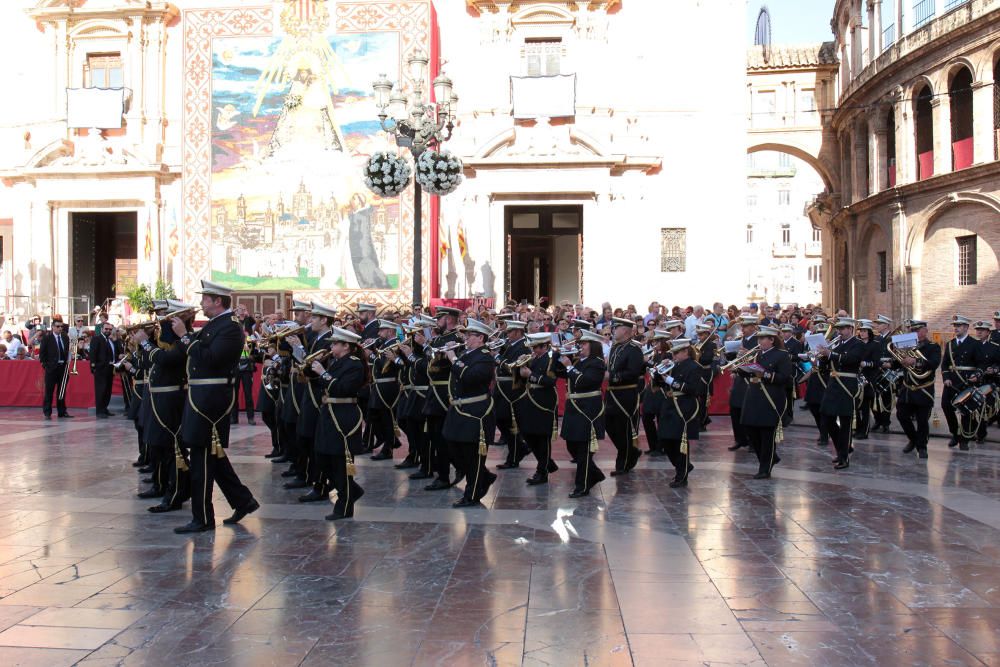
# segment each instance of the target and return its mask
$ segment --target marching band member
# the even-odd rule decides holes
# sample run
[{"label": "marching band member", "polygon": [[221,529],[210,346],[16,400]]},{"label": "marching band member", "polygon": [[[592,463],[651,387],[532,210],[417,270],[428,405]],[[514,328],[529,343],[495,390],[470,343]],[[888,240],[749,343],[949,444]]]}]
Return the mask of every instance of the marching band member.
[{"label": "marching band member", "polygon": [[[304,475],[305,486],[312,487],[309,492],[299,497],[298,501],[303,503],[325,501],[329,496],[330,487],[329,480],[321,471],[315,451],[315,441],[319,418],[322,409],[323,383],[311,369],[311,362],[306,366],[306,359],[329,349],[332,332],[331,328],[336,316],[336,309],[313,300],[310,304],[310,327],[307,354],[300,362],[303,366],[300,376],[304,381],[303,397],[299,405],[299,418],[296,425],[296,435],[299,452],[299,472]],[[298,488],[302,483],[295,481],[284,486]]]},{"label": "marching band member", "polygon": [[717,338],[713,332],[714,325],[704,322],[699,322],[695,327],[698,340],[693,346],[695,359],[702,371],[706,392],[700,399],[699,423],[701,431],[705,431],[711,421],[708,414],[708,406],[713,389],[717,353],[718,349]]},{"label": "marching band member", "polygon": [[393,322],[386,320],[378,320],[378,342],[369,349],[369,362],[373,377],[370,389],[369,404],[366,419],[372,429],[374,440],[382,443],[381,451],[371,456],[371,460],[391,460],[393,449],[399,445],[395,415],[396,405],[400,396],[399,378],[402,365],[398,352],[394,350],[384,354],[380,351],[396,342],[397,327]]},{"label": "marching band member", "polygon": [[[818,437],[816,443],[819,447],[826,447],[829,443],[829,435],[820,410],[829,382],[829,366],[825,364],[819,364],[818,356],[806,376],[806,383],[805,404],[812,415],[818,430]],[[813,321],[813,332],[826,334],[830,327],[824,316],[816,316]]]},{"label": "marching band member", "polygon": [[[973,325],[976,337],[982,346],[981,359],[981,367],[983,371],[983,382],[987,383],[996,384],[998,371],[1000,367],[1000,346],[990,340],[992,328],[988,322],[980,320]],[[981,419],[976,434],[976,441],[979,445],[984,442],[987,434],[988,419]]]},{"label": "marching band member", "polygon": [[591,489],[606,478],[592,458],[598,449],[598,442],[605,437],[604,406],[601,388],[606,370],[603,354],[603,338],[598,334],[586,329],[581,331],[578,343],[580,349],[576,363],[566,356],[559,358],[563,369],[561,373],[567,380],[567,394],[561,434],[576,461],[576,471],[573,490],[569,495],[570,499],[589,495]]},{"label": "marching band member", "polygon": [[901,357],[898,363],[905,372],[897,401],[897,418],[909,441],[903,452],[908,453],[917,450],[919,458],[926,459],[929,436],[929,422],[935,399],[934,375],[941,362],[941,347],[927,338],[927,322],[920,320],[910,320],[908,329],[917,335],[917,345],[913,353]]},{"label": "marching band member", "polygon": [[778,341],[779,330],[768,326],[761,326],[757,333],[759,351],[754,364],[739,368],[738,372],[746,378],[748,383],[741,412],[742,423],[760,464],[754,479],[770,479],[772,467],[780,461],[776,448],[781,436],[785,415],[792,410],[787,387],[794,386],[795,366],[789,354]]},{"label": "marching band member", "polygon": [[516,368],[510,366],[528,352],[525,337],[526,323],[515,319],[511,316],[504,318],[507,343],[497,360],[496,383],[493,391],[497,428],[502,438],[507,444],[507,454],[504,462],[497,465],[498,469],[509,469],[519,467],[520,462],[530,451],[521,432],[516,419],[514,406],[523,398],[527,389]]},{"label": "marching band member", "polygon": [[459,358],[454,349],[446,352],[450,367],[450,391],[451,399],[442,433],[452,449],[455,462],[467,480],[463,495],[453,506],[459,508],[478,506],[497,476],[486,469],[487,443],[494,439],[495,423],[490,386],[495,376],[495,362],[489,348],[485,346],[486,341],[494,332],[490,327],[470,317],[464,328],[466,352]]},{"label": "marching band member", "polygon": [[[366,303],[357,304],[358,323],[361,328],[360,334],[362,338],[361,348],[362,354],[378,336],[379,321],[376,316],[377,309],[375,305]],[[365,422],[362,435],[366,453],[374,451],[376,444],[373,438],[373,431],[370,424]],[[363,416],[368,414],[368,404],[371,388],[367,382],[362,388],[358,397]]]},{"label": "marching band member", "polygon": [[978,341],[968,335],[970,319],[956,314],[951,324],[954,328],[954,338],[947,343],[942,356],[941,369],[944,387],[943,389],[941,406],[945,416],[951,436],[948,447],[958,446],[961,451],[969,451],[968,441],[976,436],[977,425],[973,424],[971,415],[963,413],[960,417],[956,412],[953,402],[960,392],[969,387],[977,385],[982,373],[980,366],[984,360],[984,350]]},{"label": "marching band member", "polygon": [[173,318],[172,327],[179,340],[176,348],[187,356],[188,400],[182,417],[181,438],[191,449],[192,522],[174,529],[177,534],[215,530],[215,519],[212,498],[214,483],[218,484],[234,512],[224,523],[233,525],[260,507],[250,491],[240,480],[225,452],[228,445],[230,425],[229,415],[234,403],[232,385],[234,371],[243,348],[244,330],[231,314],[231,289],[203,280],[201,309],[210,320],[198,333],[189,333],[186,324],[178,318]]},{"label": "marching band member", "polygon": [[[888,433],[892,415],[892,408],[896,390],[894,384],[886,383],[874,387],[873,411],[875,430],[884,433]],[[882,371],[892,368],[892,359],[886,348],[891,339],[892,319],[885,315],[878,314],[873,322],[877,333],[873,338],[879,349],[879,359]]]},{"label": "marching band member", "polygon": [[611,472],[612,476],[625,474],[633,469],[642,453],[638,446],[639,396],[644,383],[645,363],[641,349],[632,343],[635,321],[615,316],[612,320],[613,344],[609,354],[607,375],[608,391],[605,396],[605,416],[607,433],[617,450],[615,470]]},{"label": "marching band member", "polygon": [[849,456],[852,449],[853,422],[860,395],[859,373],[865,354],[865,344],[854,335],[855,323],[853,319],[842,317],[837,320],[835,325],[839,338],[828,347],[820,349],[817,354],[822,363],[830,369],[829,380],[820,409],[827,432],[833,440],[837,455],[833,461],[835,470],[849,467]]},{"label": "marching band member", "polygon": [[[285,452],[284,456],[272,459],[272,463],[289,462],[289,468],[280,474],[284,478],[294,478],[282,486],[286,489],[303,488],[308,485],[306,481],[307,471],[303,469],[304,459],[297,439],[297,425],[305,392],[305,384],[295,370],[296,364],[301,362],[306,355],[305,346],[299,336],[289,335],[283,337],[279,345],[279,354],[285,352],[282,356],[284,366],[281,383],[282,392],[281,411],[281,419]],[[311,304],[293,299],[291,310],[294,323],[302,328],[309,323]],[[306,335],[306,343],[310,342]]]},{"label": "marching band member", "polygon": [[664,399],[661,405],[658,435],[669,458],[675,469],[675,476],[668,486],[675,488],[687,486],[689,472],[695,468],[690,463],[689,447],[691,442],[699,439],[700,425],[698,418],[700,407],[700,397],[707,392],[702,369],[692,357],[690,339],[676,338],[670,342],[673,366],[667,375],[662,377]]},{"label": "marching band member", "polygon": [[[427,371],[430,382],[430,391],[424,407],[427,427],[427,435],[431,444],[431,469],[437,478],[424,490],[443,490],[451,487],[450,472],[452,462],[447,443],[443,435],[445,419],[448,413],[450,400],[449,391],[452,364],[446,354],[434,352],[427,367]],[[431,341],[431,348],[442,348],[449,344],[458,345],[457,317],[462,313],[457,309],[438,305],[434,313],[441,333]],[[454,483],[460,482],[462,473],[459,469]]]},{"label": "marching band member", "polygon": [[[731,424],[735,443],[729,447],[729,451],[735,451],[743,447],[750,447],[750,441],[742,425],[742,407],[747,386],[746,379],[737,374],[733,374],[729,401]],[[726,354],[727,360],[731,360],[755,348],[757,344],[755,332],[759,321],[757,315],[740,315],[739,322],[742,331],[741,346],[737,352]]]},{"label": "marching band member", "polygon": [[417,471],[409,475],[410,479],[418,480],[432,478],[430,442],[426,432],[425,404],[429,396],[430,386],[427,372],[428,358],[425,353],[427,341],[424,329],[432,329],[437,323],[432,319],[421,315],[413,318],[413,325],[408,328],[413,346],[402,343],[399,347],[404,360],[403,378],[405,383],[398,410],[399,425],[407,437],[409,453],[403,463],[395,466],[400,469],[419,467]]},{"label": "marching band member", "polygon": [[518,427],[528,446],[536,458],[536,471],[525,482],[530,485],[546,484],[548,480],[548,474],[557,471],[558,467],[551,456],[552,440],[558,433],[557,424],[558,398],[556,388],[556,376],[563,372],[563,366],[550,351],[552,336],[548,333],[528,334],[526,344],[530,348],[532,357],[528,363],[518,368],[518,375],[527,382],[527,389],[521,398],[513,406]]},{"label": "marching band member", "polygon": [[[647,454],[652,457],[666,456],[666,452],[662,447],[657,435],[659,414],[663,403],[662,378],[653,371],[650,375],[650,381],[646,384],[641,393],[641,419],[648,446]],[[677,337],[673,332],[662,329],[653,330],[651,345],[655,346],[651,357],[646,363],[647,368],[652,369],[662,362],[667,361],[671,358],[670,349],[670,340]]]},{"label": "marching band member", "polygon": [[279,413],[280,389],[278,376],[280,372],[281,358],[277,353],[277,348],[271,346],[269,342],[263,340],[258,342],[253,354],[257,362],[261,363],[262,370],[261,377],[261,382],[256,405],[256,411],[260,413],[262,420],[269,431],[273,450],[264,458],[273,459],[283,456],[283,442],[280,435],[278,411]]},{"label": "marching band member", "polygon": [[794,420],[794,412],[793,407],[798,395],[800,382],[803,382],[804,376],[799,356],[805,352],[805,345],[795,335],[796,329],[794,325],[788,323],[780,325],[781,346],[788,355],[793,364],[794,370],[794,377],[788,388],[788,406],[782,423],[783,427],[791,424]]},{"label": "marching band member", "polygon": [[338,327],[333,327],[330,336],[324,339],[329,343],[332,359],[327,368],[319,359],[311,362],[311,369],[322,389],[320,418],[317,423],[315,448],[322,478],[330,481],[337,494],[332,514],[326,515],[326,520],[337,520],[353,517],[356,502],[364,495],[364,489],[356,482],[354,457],[364,450],[362,435],[363,415],[359,405],[359,394],[366,383],[369,375],[359,344],[363,338],[359,335]]},{"label": "marching band member", "polygon": [[875,397],[874,384],[881,370],[881,345],[874,338],[874,323],[870,320],[859,318],[857,332],[858,337],[865,346],[861,371],[864,381],[860,389],[861,397],[856,416],[856,426],[854,438],[858,440],[868,440],[871,424],[871,415]]}]

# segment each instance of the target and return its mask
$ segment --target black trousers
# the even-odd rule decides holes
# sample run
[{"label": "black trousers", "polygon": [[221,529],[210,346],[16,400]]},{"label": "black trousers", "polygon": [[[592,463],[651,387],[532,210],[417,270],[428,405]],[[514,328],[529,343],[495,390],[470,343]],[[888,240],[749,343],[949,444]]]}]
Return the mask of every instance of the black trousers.
[{"label": "black trousers", "polygon": [[430,441],[425,432],[425,422],[423,418],[404,417],[399,420],[399,425],[406,437],[408,446],[408,456],[414,461],[419,462],[421,471],[430,474]]},{"label": "black trousers", "polygon": [[171,468],[175,465],[173,453],[167,447],[155,447],[147,445],[149,452],[150,463],[153,467],[152,477],[153,489],[160,493],[165,494],[169,484]]},{"label": "black trousers", "polygon": [[66,369],[66,364],[58,364],[53,368],[49,368],[44,371],[44,389],[42,409],[44,415],[49,416],[52,412],[52,403],[53,395],[55,395],[58,414],[62,415],[67,413],[65,398],[59,398],[58,394]]},{"label": "black trousers", "polygon": [[574,491],[583,491],[588,490],[606,478],[604,474],[594,461],[594,453],[590,451],[590,443],[586,441],[567,441],[567,447],[571,450],[576,461],[576,467],[574,483]]},{"label": "black trousers", "polygon": [[633,436],[635,432],[634,425],[630,417],[617,414],[609,414],[606,418],[606,431],[617,451],[615,465],[615,471],[625,471],[630,470],[637,464],[641,451],[634,445]]},{"label": "black trousers", "polygon": [[868,436],[870,432],[871,420],[871,412],[874,400],[874,390],[871,384],[867,382],[864,386],[862,394],[861,401],[857,411],[856,433],[861,436]]},{"label": "black trousers", "polygon": [[851,422],[853,415],[822,415],[822,417],[826,430],[833,442],[837,453],[837,457],[840,461],[847,462],[849,458],[851,444],[853,433],[851,426]]},{"label": "black trousers", "polygon": [[212,497],[215,485],[218,485],[231,508],[236,509],[246,508],[253,500],[253,496],[249,489],[243,484],[234,469],[228,456],[220,458],[214,455],[206,447],[191,447],[191,482],[192,514],[195,521],[214,525],[215,515]]},{"label": "black trousers", "polygon": [[114,373],[110,366],[103,367],[99,367],[93,371],[95,398],[95,410],[97,414],[103,414],[108,412],[108,407],[110,400]]},{"label": "black trousers", "polygon": [[364,492],[363,488],[357,483],[353,475],[348,475],[347,467],[348,463],[346,455],[337,455],[317,454],[321,474],[330,480],[337,496],[334,505],[334,513],[345,514],[349,508],[353,508],[354,505]]},{"label": "black trousers", "polygon": [[969,415],[957,412],[952,405],[952,401],[961,392],[953,387],[944,387],[942,394],[941,407],[947,423],[949,432],[956,441],[960,443],[967,443],[972,432],[973,428],[971,417]]},{"label": "black trousers", "polygon": [[315,439],[297,435],[297,440],[299,451],[299,457],[296,463],[296,467],[299,472],[299,478],[303,477],[320,494],[328,493],[330,489],[329,478],[322,471],[315,450]]},{"label": "black trousers", "polygon": [[[280,424],[284,446],[284,454],[291,462],[291,468],[298,469],[298,465],[299,449],[295,423],[282,420]],[[299,472],[304,474],[304,470]]]},{"label": "black trousers", "polygon": [[681,453],[681,439],[660,439],[661,446],[666,453],[671,463],[675,468],[675,481],[682,481],[687,479],[690,466],[690,458],[689,454],[690,448],[687,453]]},{"label": "black trousers", "polygon": [[932,406],[926,406],[909,403],[897,402],[897,418],[903,431],[914,445],[918,451],[926,451],[929,438],[929,424]]},{"label": "black trousers", "polygon": [[395,445],[395,424],[392,412],[388,409],[380,409],[370,409],[367,415],[366,423],[370,426],[372,432],[373,442],[382,444],[382,448],[381,452],[392,456],[392,451]]},{"label": "black trousers", "polygon": [[651,412],[649,413],[643,412],[642,417],[642,424],[650,452],[661,449],[661,444],[658,439],[657,433],[658,429],[657,422],[657,415]]},{"label": "black trousers", "polygon": [[536,475],[543,478],[547,477],[551,460],[551,452],[552,446],[551,437],[551,433],[543,435],[537,434],[523,434],[525,441],[536,459]]},{"label": "black trousers", "polygon": [[742,408],[736,406],[730,405],[730,415],[735,444],[746,447],[750,447],[750,442],[744,427],[741,422]]},{"label": "black trousers", "polygon": [[430,415],[427,419],[427,431],[425,435],[429,438],[431,455],[430,466],[431,471],[440,481],[450,482],[451,457],[448,444],[443,437],[443,427],[446,416]]},{"label": "black trousers", "polygon": [[463,495],[464,500],[479,501],[485,496],[489,488],[498,476],[486,469],[486,456],[479,453],[479,443],[464,443],[450,443],[455,458],[456,466],[465,476],[466,483]]},{"label": "black trousers", "polygon": [[819,439],[825,444],[829,439],[829,433],[826,424],[820,411],[820,404],[810,403],[808,405],[809,410],[813,417],[819,431]]},{"label": "black trousers", "polygon": [[[164,492],[163,503],[173,505],[179,505],[191,498],[190,463],[189,453],[183,445],[178,445],[171,457],[172,460],[169,467],[169,476],[167,486]],[[178,451],[187,469],[182,470],[178,463],[177,457]]]},{"label": "black trousers", "polygon": [[236,381],[233,386],[234,396],[233,408],[231,418],[233,423],[238,423],[239,403],[239,395],[241,387],[244,397],[245,409],[248,420],[253,419],[255,412],[253,398],[253,382],[254,374],[251,372],[238,372],[236,376]]},{"label": "black trousers", "polygon": [[521,432],[515,434],[512,429],[513,425],[513,419],[497,419],[497,429],[500,434],[500,439],[506,443],[507,447],[507,452],[505,463],[511,465],[519,462],[530,451]]},{"label": "black trousers", "polygon": [[769,475],[777,458],[775,436],[776,427],[745,426],[752,448],[758,459],[759,465],[758,472]]},{"label": "black trousers", "polygon": [[279,424],[276,413],[273,409],[271,410],[266,410],[261,413],[262,419],[269,430],[272,444],[272,450],[278,452],[282,452]]},{"label": "black trousers", "polygon": [[[891,422],[891,410],[889,410],[892,400],[892,392],[879,392],[873,388],[873,396],[878,400],[874,400],[872,408],[874,418],[874,422],[877,427],[888,427]],[[883,406],[886,410],[880,410]]]}]

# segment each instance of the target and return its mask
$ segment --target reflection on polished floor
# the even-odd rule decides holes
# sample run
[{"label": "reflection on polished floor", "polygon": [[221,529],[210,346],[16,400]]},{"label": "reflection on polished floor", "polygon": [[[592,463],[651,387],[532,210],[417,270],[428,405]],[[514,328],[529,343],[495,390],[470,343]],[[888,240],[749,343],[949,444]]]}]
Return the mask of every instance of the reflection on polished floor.
[{"label": "reflection on polished floor", "polygon": [[[122,419],[41,422],[36,410],[3,410],[0,477],[0,660],[7,665],[403,665],[963,665],[1000,664],[1000,455],[995,444],[960,453],[932,440],[929,462],[903,454],[899,435],[859,442],[850,470],[833,473],[829,451],[814,446],[815,431],[791,427],[773,480],[754,481],[751,453],[729,453],[728,420],[718,418],[695,448],[690,488],[670,490],[668,463],[643,458],[634,474],[605,481],[591,497],[571,501],[572,475],[565,465],[546,487],[525,486],[528,469],[504,471],[485,501],[490,510],[451,510],[458,491],[427,492],[388,462],[361,461],[358,474],[367,492],[353,522],[324,522],[329,506],[299,505],[294,492],[281,490],[277,469],[262,457],[271,447],[264,427],[237,426],[230,455],[263,507],[239,526],[184,538],[171,532],[189,513],[150,515],[138,499],[133,425]],[[614,449],[604,441],[598,461],[608,471]],[[561,461],[567,458],[561,441],[554,448]],[[216,498],[219,515],[226,516],[224,499]]]}]

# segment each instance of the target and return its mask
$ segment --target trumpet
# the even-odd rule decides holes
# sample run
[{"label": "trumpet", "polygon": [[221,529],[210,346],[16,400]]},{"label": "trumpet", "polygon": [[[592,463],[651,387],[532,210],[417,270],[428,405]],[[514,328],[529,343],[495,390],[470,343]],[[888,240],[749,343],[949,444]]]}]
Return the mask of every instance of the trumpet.
[{"label": "trumpet", "polygon": [[457,350],[465,347],[465,344],[453,341],[450,341],[439,347],[431,347],[430,349],[432,354],[437,355],[443,355],[450,351],[457,351]]},{"label": "trumpet", "polygon": [[523,354],[516,359],[512,362],[507,365],[511,368],[520,368],[524,366],[532,360],[533,356],[530,354]]},{"label": "trumpet", "polygon": [[653,368],[652,371],[654,373],[664,377],[669,375],[674,367],[676,363],[672,360],[664,360]]},{"label": "trumpet", "polygon": [[378,355],[386,355],[386,356],[398,353],[400,344],[398,341],[394,341],[389,344],[378,350]]},{"label": "trumpet", "polygon": [[559,356],[573,357],[579,354],[580,350],[577,344],[573,343],[569,343],[556,349]]},{"label": "trumpet", "polygon": [[155,317],[157,321],[161,322],[169,320],[175,317],[185,320],[195,315],[198,310],[197,308],[185,308],[166,313],[163,315]]},{"label": "trumpet", "polygon": [[720,366],[720,372],[725,372],[731,369],[754,362],[759,352],[759,346],[756,346],[738,355],[732,360]]},{"label": "trumpet", "polygon": [[694,349],[696,354],[700,355],[703,346],[714,337],[718,329],[719,324],[718,321],[714,321],[714,325],[704,340],[698,342],[692,345],[693,349]]},{"label": "trumpet", "polygon": [[124,332],[128,335],[134,334],[136,331],[154,328],[159,326],[159,322],[156,320],[142,322],[128,325],[124,327]]},{"label": "trumpet", "polygon": [[506,338],[499,338],[487,342],[488,349],[492,352],[498,352],[506,346],[507,342]]},{"label": "trumpet", "polygon": [[327,347],[318,351],[305,356],[302,361],[296,364],[297,370],[301,372],[311,367],[312,363],[317,361],[322,362],[333,353]]}]

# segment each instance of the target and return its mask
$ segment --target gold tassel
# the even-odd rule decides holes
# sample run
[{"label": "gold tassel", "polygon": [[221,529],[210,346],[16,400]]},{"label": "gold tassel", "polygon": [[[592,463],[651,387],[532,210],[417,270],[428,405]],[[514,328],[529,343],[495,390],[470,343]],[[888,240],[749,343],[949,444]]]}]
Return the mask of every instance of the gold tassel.
[{"label": "gold tassel", "polygon": [[558,438],[558,423],[557,418],[555,412],[553,414],[553,420],[552,435],[551,439],[554,443]]},{"label": "gold tassel", "polygon": [[685,425],[685,430],[682,436],[680,447],[680,454],[687,455],[689,450],[688,439]]},{"label": "gold tassel", "polygon": [[512,416],[511,424],[510,433],[515,436],[519,434],[519,430],[517,424],[516,418],[513,417],[513,406],[511,406]]},{"label": "gold tassel", "polygon": [[188,466],[181,452],[179,447],[175,441],[175,460],[176,466],[179,471],[188,471]]},{"label": "gold tassel", "polygon": [[783,442],[784,438],[783,427],[781,423],[780,418],[776,428],[775,435],[775,443],[779,443]]},{"label": "gold tassel", "polygon": [[348,450],[347,452],[346,467],[346,473],[348,477],[352,477],[356,475],[356,466],[353,457]]},{"label": "gold tassel", "polygon": [[479,444],[478,452],[479,456],[486,457],[489,449],[485,440],[485,436],[484,431],[481,424]]},{"label": "gold tassel", "polygon": [[212,428],[211,449],[211,453],[221,459],[226,457],[225,449],[222,447],[221,440],[216,427],[214,424]]},{"label": "gold tassel", "polygon": [[401,431],[397,423],[394,421],[393,427],[394,429],[394,434],[397,440],[401,437]]},{"label": "gold tassel", "polygon": [[592,425],[589,447],[589,451],[592,453],[596,453],[599,449],[599,445],[596,436],[596,432]]}]

